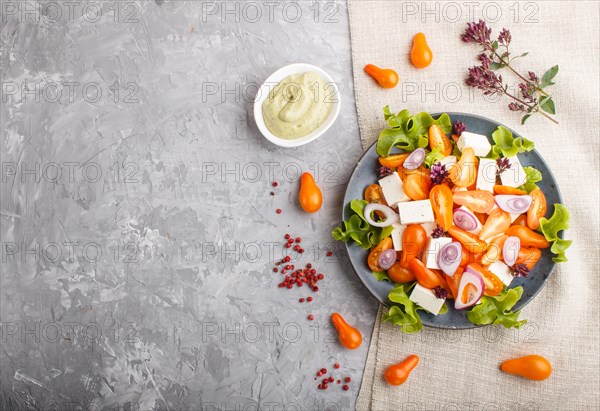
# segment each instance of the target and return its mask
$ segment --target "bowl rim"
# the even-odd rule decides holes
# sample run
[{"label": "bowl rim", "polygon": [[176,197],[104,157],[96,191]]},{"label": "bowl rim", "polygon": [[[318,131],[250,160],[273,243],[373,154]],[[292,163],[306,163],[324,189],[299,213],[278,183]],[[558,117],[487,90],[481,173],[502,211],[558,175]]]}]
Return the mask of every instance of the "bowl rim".
[{"label": "bowl rim", "polygon": [[[490,122],[506,128],[516,136],[523,137],[522,134],[507,126],[500,122],[484,116],[463,112],[458,112],[444,111],[429,114],[434,118],[438,118],[443,114],[447,114],[451,118],[454,116],[463,116],[470,117]],[[348,191],[349,183],[358,171],[359,164],[364,161],[370,151],[377,143],[377,139],[366,149],[357,162],[348,180],[344,194],[342,210],[341,211],[341,221],[345,221],[345,215],[347,206],[346,199]],[[355,274],[373,297],[387,308],[391,307],[386,300],[382,300],[377,293],[368,282],[363,279],[356,269],[350,257],[350,247],[355,245],[344,242],[345,248],[353,270]],[[489,326],[487,325],[461,325],[431,324],[424,321],[423,324],[426,327],[455,330],[464,329],[472,329]],[[544,279],[541,286],[532,294],[530,298],[519,307],[519,311],[533,301],[545,286],[556,270],[556,263],[552,261],[552,266],[549,273]],[[531,152],[534,152],[547,169],[550,177],[557,182],[555,186],[556,192],[560,203],[564,203],[564,199],[555,176],[548,164],[535,147]],[[559,238],[564,238],[564,230],[558,233]]]},{"label": "bowl rim", "polygon": [[[254,101],[253,112],[256,125],[262,135],[272,143],[282,147],[298,147],[309,143],[315,140],[326,132],[336,121],[340,111],[341,105],[341,96],[339,86],[332,76],[320,67],[306,63],[292,63],[278,69],[266,78],[259,88]],[[270,91],[270,85],[278,83],[286,77],[292,74],[304,73],[311,71],[317,72],[327,84],[333,85],[333,92],[337,99],[333,101],[330,113],[326,119],[320,127],[305,136],[295,139],[284,139],[273,134],[269,131],[265,124],[262,112],[262,104],[266,99]]]}]

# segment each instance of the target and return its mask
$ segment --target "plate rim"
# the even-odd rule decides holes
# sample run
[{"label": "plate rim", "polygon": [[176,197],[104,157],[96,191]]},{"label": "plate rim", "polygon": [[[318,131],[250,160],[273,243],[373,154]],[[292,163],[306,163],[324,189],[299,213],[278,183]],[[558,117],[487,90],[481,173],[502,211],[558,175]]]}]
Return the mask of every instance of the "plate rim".
[{"label": "plate rim", "polygon": [[[451,118],[455,116],[471,117],[477,119],[489,122],[506,128],[518,137],[525,138],[519,133],[513,129],[495,120],[480,115],[462,112],[449,112],[435,112],[430,114],[434,119],[438,119],[442,114],[446,114]],[[348,242],[344,242],[347,255],[353,270],[355,274],[373,297],[381,304],[388,308],[390,307],[386,301],[382,300],[367,282],[358,273],[350,257],[350,246],[357,247],[357,246]],[[555,182],[556,193],[560,204],[564,204],[564,200],[557,179],[548,164],[535,147],[530,151],[535,153],[548,171],[549,175]],[[435,324],[428,323],[423,322],[423,326],[440,329],[451,329],[455,330],[464,329],[471,329],[485,327],[493,324],[480,325],[474,324],[457,325]],[[539,293],[546,287],[547,283],[554,273],[557,263],[551,260],[552,266],[547,276],[543,279],[542,284],[519,309],[520,311],[536,298]],[[378,140],[376,139],[363,153],[357,162],[350,176],[344,192],[344,200],[346,199],[350,183],[357,172],[358,167],[369,153],[376,145]],[[345,213],[347,205],[345,200],[342,205],[341,216],[341,222],[345,221]],[[564,229],[558,233],[558,237],[564,239]]]}]

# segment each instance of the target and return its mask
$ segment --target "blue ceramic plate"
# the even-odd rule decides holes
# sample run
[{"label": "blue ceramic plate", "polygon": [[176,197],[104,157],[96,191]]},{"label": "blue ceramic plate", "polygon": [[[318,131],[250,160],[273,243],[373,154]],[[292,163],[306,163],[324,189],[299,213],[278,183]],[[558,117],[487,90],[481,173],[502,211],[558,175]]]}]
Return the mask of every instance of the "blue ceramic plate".
[{"label": "blue ceramic plate", "polygon": [[[350,215],[349,204],[352,199],[362,199],[363,193],[366,187],[378,181],[377,169],[378,165],[378,156],[376,152],[376,144],[373,144],[359,161],[352,174],[345,193],[343,216],[345,221]],[[388,293],[393,287],[392,283],[385,281],[377,281],[366,264],[369,251],[352,244],[346,244],[350,260],[358,276],[374,297],[389,307],[394,304],[388,299]],[[527,278],[515,278],[510,287],[523,286],[524,292],[522,297],[513,310],[519,310],[532,300],[544,286],[551,274],[555,264],[552,260],[552,255],[549,249],[544,249],[540,260],[536,265]],[[533,166],[542,173],[543,180],[537,184],[545,194],[548,205],[547,218],[553,213],[553,204],[563,202],[554,177],[547,165],[537,151],[533,151],[519,154],[519,158],[523,166]],[[464,311],[455,310],[452,304],[447,304],[449,309],[447,314],[436,316],[419,310],[423,325],[439,328],[462,329],[478,327],[468,321]],[[465,123],[468,131],[480,134],[487,135],[492,143],[491,135],[501,124],[486,118],[469,114],[448,112],[452,121],[460,120]],[[520,136],[516,131],[510,130],[515,137]],[[437,118],[440,114],[434,114],[433,118]]]}]

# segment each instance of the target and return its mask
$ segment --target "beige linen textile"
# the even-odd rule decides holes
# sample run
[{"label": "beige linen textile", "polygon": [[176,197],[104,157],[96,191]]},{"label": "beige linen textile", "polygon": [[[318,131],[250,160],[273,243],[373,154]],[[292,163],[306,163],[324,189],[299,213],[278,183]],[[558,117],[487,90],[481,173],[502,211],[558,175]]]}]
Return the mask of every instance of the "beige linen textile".
[{"label": "beige linen textile", "polygon": [[[598,307],[599,273],[599,100],[599,2],[483,2],[463,3],[349,0],[349,6],[356,100],[361,136],[366,150],[385,126],[381,111],[388,103],[394,112],[407,108],[414,112],[462,111],[490,117],[510,126],[531,139],[554,173],[571,216],[571,228],[566,237],[575,241],[568,253],[569,262],[558,266],[544,290],[521,313],[530,322],[520,330],[507,330],[497,327],[460,331],[446,331],[427,328],[419,335],[402,335],[397,327],[380,322],[379,312],[356,409],[382,410],[553,409],[578,410],[600,408]],[[480,91],[473,91],[463,85],[466,69],[476,63],[477,46],[463,43],[458,39],[467,22],[485,16],[496,34],[503,27],[509,28],[513,34],[512,52],[531,52],[517,64],[521,72],[533,69],[540,75],[554,64],[561,66],[553,88],[560,126],[539,117],[532,118],[525,126],[520,125],[520,116],[507,110],[506,97],[497,102],[483,99]],[[500,361],[531,353],[541,354],[550,359],[554,368],[551,378],[544,382],[532,382],[503,374],[497,369]],[[421,362],[407,383],[400,387],[389,387],[382,378],[385,367],[414,353],[420,356]],[[433,65],[423,70],[416,69],[408,63],[412,36],[420,30],[425,33],[434,55]],[[367,63],[397,69],[402,82],[393,90],[380,89],[362,70]],[[514,89],[518,82],[505,69],[502,73]]]}]

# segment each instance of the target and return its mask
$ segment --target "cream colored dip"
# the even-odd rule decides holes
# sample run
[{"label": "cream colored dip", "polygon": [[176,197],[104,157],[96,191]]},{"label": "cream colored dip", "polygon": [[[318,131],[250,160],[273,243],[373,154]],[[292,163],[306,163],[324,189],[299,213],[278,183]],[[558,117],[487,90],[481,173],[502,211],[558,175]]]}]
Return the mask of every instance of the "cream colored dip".
[{"label": "cream colored dip", "polygon": [[271,133],[281,138],[288,139],[296,139],[307,135],[321,126],[327,118],[331,110],[332,105],[331,98],[327,92],[327,85],[317,73],[312,72],[291,75],[285,78],[271,90],[262,106],[262,111],[265,124]]}]

